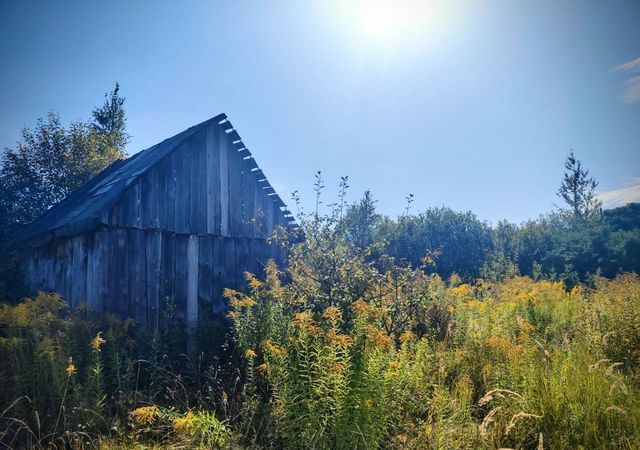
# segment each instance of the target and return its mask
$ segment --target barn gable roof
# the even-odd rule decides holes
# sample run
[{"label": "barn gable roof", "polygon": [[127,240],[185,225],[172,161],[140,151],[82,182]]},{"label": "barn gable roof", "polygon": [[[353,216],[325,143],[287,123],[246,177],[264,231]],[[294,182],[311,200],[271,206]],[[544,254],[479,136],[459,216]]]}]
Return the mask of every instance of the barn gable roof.
[{"label": "barn gable roof", "polygon": [[[234,148],[246,159],[250,161],[257,178],[264,179],[264,175],[255,162],[225,114],[220,114],[188,129],[124,160],[116,161],[92,179],[50,209],[16,236],[13,241],[16,246],[41,245],[56,237],[70,236],[106,225],[104,212],[119,199],[127,188],[136,182],[140,177],[174,151],[183,143],[199,131],[211,124],[217,124],[232,138]],[[274,191],[271,197],[278,207],[284,208],[285,204]],[[294,225],[294,219],[289,211],[284,209],[283,213],[290,224]]]}]

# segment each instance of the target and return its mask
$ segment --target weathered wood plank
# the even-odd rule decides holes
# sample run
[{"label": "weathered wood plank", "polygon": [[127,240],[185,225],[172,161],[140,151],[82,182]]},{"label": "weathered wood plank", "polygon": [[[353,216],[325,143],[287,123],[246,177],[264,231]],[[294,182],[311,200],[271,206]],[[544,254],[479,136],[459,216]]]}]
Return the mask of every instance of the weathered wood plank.
[{"label": "weathered wood plank", "polygon": [[190,232],[195,234],[202,235],[207,233],[207,171],[206,148],[206,130],[203,129],[192,138],[192,151],[193,151],[191,183],[193,187],[193,203],[192,212],[194,219]]},{"label": "weathered wood plank", "polygon": [[197,236],[191,234],[188,239],[187,248],[187,287],[186,310],[186,320],[189,325],[196,325],[198,318],[198,245],[199,241]]},{"label": "weathered wood plank", "polygon": [[128,270],[128,264],[129,250],[126,230],[122,229],[109,230],[110,237],[109,258],[109,303],[108,307],[110,312],[114,313],[119,319],[123,320],[132,315],[129,309],[129,294],[128,290],[129,286],[128,280],[129,276]]},{"label": "weathered wood plank", "polygon": [[223,284],[223,288],[229,288],[233,289],[237,286],[236,279],[236,271],[235,248],[235,238],[225,238],[224,243],[224,254],[225,274],[225,278]]},{"label": "weathered wood plank", "polygon": [[175,187],[175,231],[179,233],[184,233],[188,232],[186,223],[187,205],[188,198],[187,197],[186,181],[184,178],[184,173],[185,159],[183,154],[187,148],[187,144],[183,144],[178,151],[174,163],[174,168],[176,176]]},{"label": "weathered wood plank", "polygon": [[128,243],[130,256],[128,260],[129,301],[129,310],[139,326],[146,329],[148,326],[148,320],[146,298],[146,237],[144,231],[136,229],[128,229]]},{"label": "weathered wood plank", "polygon": [[164,231],[162,241],[161,266],[160,293],[159,291],[160,306],[159,304],[160,313],[159,314],[160,318],[170,317],[174,317],[175,309],[175,241],[176,243],[175,234]]},{"label": "weathered wood plank", "polygon": [[159,294],[160,278],[161,274],[160,270],[162,243],[162,233],[157,231],[146,231],[146,271],[147,313],[149,329],[154,330],[158,329],[159,311]]},{"label": "weathered wood plank", "polygon": [[243,160],[242,165],[242,180],[243,202],[242,221],[243,219],[243,231],[240,236],[247,237],[253,237],[255,234],[255,224],[254,220],[255,210],[255,197],[254,192],[257,187],[257,181]]},{"label": "weathered wood plank", "polygon": [[226,133],[222,132],[219,135],[220,174],[220,205],[221,203],[220,217],[221,225],[220,234],[224,236],[229,236],[230,230],[230,224],[229,213],[230,209],[229,202],[229,153],[233,150],[229,148],[230,142]]},{"label": "weathered wood plank", "polygon": [[206,173],[207,205],[206,209],[207,213],[207,233],[212,234],[220,234],[220,198],[219,200],[220,184],[218,181],[219,173],[219,167],[220,159],[218,153],[218,138],[219,128],[214,125],[209,125],[206,131]]},{"label": "weathered wood plank", "polygon": [[211,313],[211,308],[213,300],[213,236],[209,235],[199,237],[198,273],[198,297],[200,307],[207,307],[208,311],[202,313],[199,317],[210,317]]},{"label": "weathered wood plank", "polygon": [[180,320],[185,320],[186,316],[187,279],[187,235],[181,235],[175,234],[175,264],[174,268],[175,278],[174,285],[175,295],[174,299],[175,309],[175,317]]},{"label": "weathered wood plank", "polygon": [[212,284],[213,308],[214,314],[217,314],[224,310],[223,293],[225,278],[225,247],[224,243],[226,238],[218,236],[213,236],[213,247],[212,251],[213,259],[213,280]]},{"label": "weathered wood plank", "polygon": [[73,280],[71,288],[71,297],[70,301],[73,308],[75,308],[81,303],[86,302],[87,272],[86,235],[80,235],[72,239],[73,253],[73,267],[72,274]]},{"label": "weathered wood plank", "polygon": [[165,208],[166,213],[164,229],[171,230],[175,230],[175,213],[176,191],[176,158],[180,156],[173,152],[166,160],[164,172],[167,179],[165,185],[164,201],[166,205]]},{"label": "weathered wood plank", "polygon": [[242,169],[243,167],[241,159],[237,152],[231,151],[229,155],[229,193],[230,229],[230,236],[239,236],[242,234],[243,226],[243,212]]},{"label": "weathered wood plank", "polygon": [[235,289],[244,290],[247,286],[247,282],[244,273],[251,270],[249,258],[250,257],[249,240],[248,238],[236,238],[235,242],[236,284]]}]

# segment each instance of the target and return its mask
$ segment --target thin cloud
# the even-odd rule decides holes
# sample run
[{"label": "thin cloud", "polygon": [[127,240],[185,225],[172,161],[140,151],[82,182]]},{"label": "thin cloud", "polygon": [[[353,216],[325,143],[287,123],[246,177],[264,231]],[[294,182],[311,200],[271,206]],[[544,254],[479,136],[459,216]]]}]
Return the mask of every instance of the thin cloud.
[{"label": "thin cloud", "polygon": [[[625,88],[618,98],[625,103],[633,103],[640,102],[640,75],[635,75],[624,82]],[[613,70],[631,74],[640,73],[640,58],[636,58],[636,59],[629,61],[614,68]]]},{"label": "thin cloud", "polygon": [[618,71],[633,71],[637,72],[640,71],[640,58],[636,59],[620,65],[613,70]]},{"label": "thin cloud", "polygon": [[640,203],[640,178],[635,178],[631,185],[626,187],[614,190],[603,192],[598,195],[598,197],[603,204],[603,208],[612,208],[625,205],[629,203]]}]

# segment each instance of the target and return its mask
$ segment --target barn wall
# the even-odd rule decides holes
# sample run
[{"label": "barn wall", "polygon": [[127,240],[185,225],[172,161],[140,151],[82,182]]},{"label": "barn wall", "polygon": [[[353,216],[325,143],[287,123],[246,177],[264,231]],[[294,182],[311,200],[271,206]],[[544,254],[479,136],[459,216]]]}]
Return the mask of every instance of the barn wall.
[{"label": "barn wall", "polygon": [[27,275],[33,289],[58,292],[74,308],[86,302],[92,310],[99,313],[111,313],[122,319],[131,317],[144,327],[155,329],[163,316],[162,311],[172,310],[175,317],[193,322],[203,314],[220,313],[225,309],[221,293],[225,287],[242,288],[245,283],[243,274],[246,270],[260,275],[267,261],[272,258],[281,263],[285,260],[282,249],[260,238],[243,238],[208,235],[192,235],[154,230],[133,229],[104,229],[66,239],[59,239],[46,246],[33,249],[26,255]]},{"label": "barn wall", "polygon": [[269,236],[276,225],[288,226],[289,221],[275,201],[275,192],[269,184],[246,149],[237,150],[244,145],[234,142],[234,132],[228,133],[221,125],[211,124],[197,132],[172,153],[131,183],[122,196],[105,214],[104,222],[115,227],[168,230],[179,233],[202,235],[207,234],[251,238],[264,238]]}]

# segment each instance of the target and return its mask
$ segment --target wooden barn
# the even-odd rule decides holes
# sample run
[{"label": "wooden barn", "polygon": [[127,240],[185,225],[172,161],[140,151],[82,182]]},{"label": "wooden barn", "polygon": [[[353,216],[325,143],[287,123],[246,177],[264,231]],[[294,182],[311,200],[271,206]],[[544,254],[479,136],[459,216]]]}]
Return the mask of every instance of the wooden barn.
[{"label": "wooden barn", "polygon": [[260,274],[265,263],[272,258],[281,263],[285,257],[283,249],[267,241],[277,226],[288,228],[295,227],[294,219],[272,187],[226,116],[221,114],[174,136],[125,160],[116,162],[26,228],[15,240],[24,253],[27,278],[33,290],[56,291],[74,308],[85,302],[93,312],[111,313],[120,318],[131,317],[145,328],[155,329],[163,311],[170,309],[176,317],[192,324],[200,317],[224,311],[223,288],[243,288],[245,270]]}]

